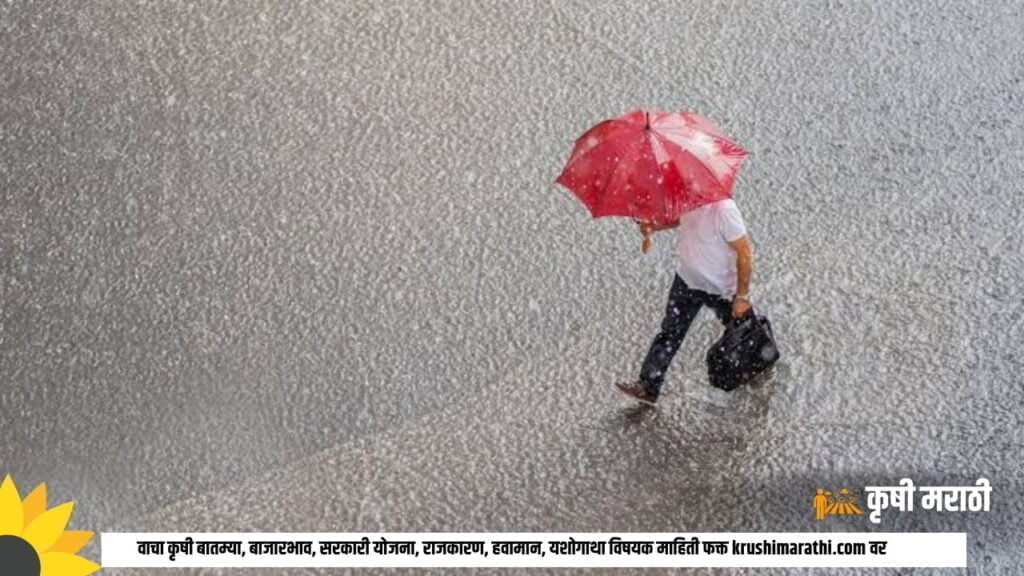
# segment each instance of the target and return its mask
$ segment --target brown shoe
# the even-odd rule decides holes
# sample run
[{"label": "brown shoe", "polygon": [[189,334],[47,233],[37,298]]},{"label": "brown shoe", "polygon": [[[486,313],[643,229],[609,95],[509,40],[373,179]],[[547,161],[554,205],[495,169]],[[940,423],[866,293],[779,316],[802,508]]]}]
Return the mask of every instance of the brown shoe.
[{"label": "brown shoe", "polygon": [[657,403],[658,395],[649,391],[642,381],[627,383],[616,383],[616,388],[623,393],[645,404],[653,406]]}]

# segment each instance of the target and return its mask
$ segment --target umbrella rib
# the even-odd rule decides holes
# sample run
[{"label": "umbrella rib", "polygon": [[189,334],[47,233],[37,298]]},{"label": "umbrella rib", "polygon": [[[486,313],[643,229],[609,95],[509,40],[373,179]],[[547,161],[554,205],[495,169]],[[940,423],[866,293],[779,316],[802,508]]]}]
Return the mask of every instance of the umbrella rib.
[{"label": "umbrella rib", "polygon": [[[591,155],[597,150],[604,147],[613,141],[617,136],[606,138],[584,152],[577,156],[575,156],[575,149],[568,162],[556,182],[560,180],[570,168],[573,165],[581,161],[586,157]],[[577,142],[576,148],[578,148],[578,143],[598,127],[594,127],[575,141]]]},{"label": "umbrella rib", "polygon": [[[571,162],[575,163],[580,161],[584,158],[593,154],[599,149],[603,149],[610,144],[617,144],[617,140],[630,134],[622,133],[618,133],[606,138],[596,145],[589,149],[577,158]],[[607,182],[598,193],[602,195],[607,187]]]},{"label": "umbrella rib", "polygon": [[609,177],[597,195],[597,201],[596,208],[602,208],[605,203],[606,194],[605,193],[620,169],[625,164],[625,154],[621,154],[620,159],[616,164]]},{"label": "umbrella rib", "polygon": [[[580,156],[577,161],[585,156],[590,154],[597,149],[617,140],[618,139],[630,135],[624,131],[613,133],[613,134],[602,139],[602,141],[589,149]],[[587,137],[591,132],[597,128],[597,126],[580,137],[577,141],[578,142]],[[616,121],[607,121],[610,123]]]},{"label": "umbrella rib", "polygon": [[[659,135],[663,142],[672,146],[682,153],[687,155],[693,159],[711,178],[715,182],[721,187],[725,185],[706,164],[701,159],[691,152],[680,146],[670,139],[663,138]],[[682,176],[682,171],[680,166],[676,165],[676,168]],[[675,164],[674,158],[673,163]]]},{"label": "umbrella rib", "polygon": [[[577,138],[574,142],[575,145],[591,136],[592,133],[602,127],[607,125],[609,126],[619,124],[629,124],[625,121],[618,118],[614,118],[612,119],[604,120],[589,129]],[[621,136],[621,133],[615,133],[615,135],[604,138],[601,144],[618,137]]]}]

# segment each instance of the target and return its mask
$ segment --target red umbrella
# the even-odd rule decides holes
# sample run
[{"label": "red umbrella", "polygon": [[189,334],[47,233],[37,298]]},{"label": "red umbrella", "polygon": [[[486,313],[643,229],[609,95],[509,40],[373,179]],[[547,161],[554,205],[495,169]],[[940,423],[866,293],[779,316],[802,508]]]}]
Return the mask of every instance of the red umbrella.
[{"label": "red umbrella", "polygon": [[571,157],[556,182],[569,189],[586,205],[593,217],[624,216],[657,224],[673,223],[682,214],[697,207],[730,197],[735,175],[746,151],[723,135],[712,122],[693,112],[672,113],[655,110],[638,109],[597,124],[577,139]]}]

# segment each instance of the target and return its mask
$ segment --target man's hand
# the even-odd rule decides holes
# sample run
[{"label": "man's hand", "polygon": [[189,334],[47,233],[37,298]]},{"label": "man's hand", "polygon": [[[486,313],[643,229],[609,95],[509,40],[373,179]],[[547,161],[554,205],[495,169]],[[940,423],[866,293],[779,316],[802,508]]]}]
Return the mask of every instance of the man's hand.
[{"label": "man's hand", "polygon": [[677,227],[679,225],[679,221],[677,220],[673,222],[665,224],[657,224],[646,221],[638,221],[639,231],[643,237],[642,250],[644,253],[648,252],[652,245],[652,241],[651,237],[654,232],[660,231]]},{"label": "man's hand", "polygon": [[733,298],[732,305],[732,316],[735,318],[739,318],[752,308],[751,303],[744,297],[737,296]]},{"label": "man's hand", "polygon": [[654,225],[649,222],[638,222],[640,232],[643,236],[642,245],[642,251],[645,255],[649,251],[652,245],[652,240],[651,235],[654,229]]},{"label": "man's hand", "polygon": [[664,224],[658,224],[647,221],[637,221],[641,234],[645,236],[650,236],[653,232],[657,232],[668,229],[674,228],[679,225],[679,221],[678,220]]}]

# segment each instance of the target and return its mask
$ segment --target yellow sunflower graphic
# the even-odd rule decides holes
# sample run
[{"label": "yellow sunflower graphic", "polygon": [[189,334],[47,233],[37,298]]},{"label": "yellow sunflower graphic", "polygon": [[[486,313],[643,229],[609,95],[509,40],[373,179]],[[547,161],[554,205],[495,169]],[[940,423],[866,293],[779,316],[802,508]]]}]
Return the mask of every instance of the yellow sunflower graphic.
[{"label": "yellow sunflower graphic", "polygon": [[0,486],[0,565],[4,574],[15,576],[85,576],[98,570],[100,566],[75,554],[92,538],[93,532],[65,530],[74,506],[72,501],[46,510],[46,485],[42,483],[22,500],[12,478],[8,475]]}]

